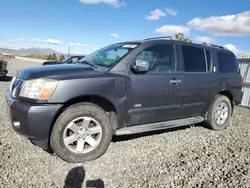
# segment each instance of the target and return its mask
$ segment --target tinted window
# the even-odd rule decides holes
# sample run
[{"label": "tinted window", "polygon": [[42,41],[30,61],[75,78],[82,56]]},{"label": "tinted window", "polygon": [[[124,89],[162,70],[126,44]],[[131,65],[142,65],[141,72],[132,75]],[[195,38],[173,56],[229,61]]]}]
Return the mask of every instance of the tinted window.
[{"label": "tinted window", "polygon": [[234,56],[230,53],[220,52],[218,52],[218,61],[219,71],[224,73],[237,72],[237,67]]},{"label": "tinted window", "polygon": [[148,48],[147,48],[137,55],[136,60],[145,60],[149,61],[150,67],[148,72],[146,73],[160,73],[175,72],[177,67],[176,64],[175,52],[175,48],[174,45],[170,44],[162,44],[158,45],[155,45]]},{"label": "tinted window", "polygon": [[211,55],[210,51],[206,50],[206,55],[207,61],[208,71],[211,71],[211,63],[212,65],[211,58],[212,60]]},{"label": "tinted window", "polygon": [[183,52],[184,64],[184,68],[185,72],[206,72],[206,63],[205,59],[204,50],[200,48],[189,46],[183,46],[182,48]]}]

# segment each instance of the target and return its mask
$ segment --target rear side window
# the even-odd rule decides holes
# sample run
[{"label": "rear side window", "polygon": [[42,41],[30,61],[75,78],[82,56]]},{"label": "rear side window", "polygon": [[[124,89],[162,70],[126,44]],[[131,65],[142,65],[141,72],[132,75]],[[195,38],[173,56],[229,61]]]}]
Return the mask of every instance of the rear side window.
[{"label": "rear side window", "polygon": [[203,49],[191,46],[182,46],[183,55],[184,61],[184,68],[185,72],[206,72],[207,70],[206,60],[204,51]]},{"label": "rear side window", "polygon": [[237,72],[237,65],[235,61],[235,59],[233,55],[234,54],[223,52],[218,52],[218,61],[219,71],[223,73],[230,73]]}]

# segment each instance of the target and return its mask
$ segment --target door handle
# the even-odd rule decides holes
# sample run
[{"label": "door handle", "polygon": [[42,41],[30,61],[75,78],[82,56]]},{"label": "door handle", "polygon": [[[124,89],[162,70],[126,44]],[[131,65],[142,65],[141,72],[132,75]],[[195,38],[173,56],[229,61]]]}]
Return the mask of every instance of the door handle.
[{"label": "door handle", "polygon": [[177,84],[181,83],[181,80],[177,79],[174,79],[170,80],[170,83],[173,84]]}]

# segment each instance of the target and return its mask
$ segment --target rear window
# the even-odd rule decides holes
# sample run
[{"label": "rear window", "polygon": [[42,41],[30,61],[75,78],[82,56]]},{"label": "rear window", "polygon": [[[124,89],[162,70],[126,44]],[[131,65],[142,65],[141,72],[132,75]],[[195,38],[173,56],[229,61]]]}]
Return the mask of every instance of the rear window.
[{"label": "rear window", "polygon": [[230,73],[237,72],[237,65],[235,61],[234,55],[230,53],[224,52],[218,52],[218,63],[219,71],[223,73]]}]

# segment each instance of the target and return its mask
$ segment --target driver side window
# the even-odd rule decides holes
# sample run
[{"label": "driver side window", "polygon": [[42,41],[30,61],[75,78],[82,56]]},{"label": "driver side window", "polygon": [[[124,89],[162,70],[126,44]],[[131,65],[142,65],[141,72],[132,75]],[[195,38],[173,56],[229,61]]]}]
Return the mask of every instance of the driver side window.
[{"label": "driver side window", "polygon": [[157,44],[159,45],[154,45],[150,47],[145,49],[140,53],[137,55],[136,60],[147,60],[149,63],[149,69],[146,74],[155,73],[167,73],[176,72],[177,69],[176,60],[175,46],[172,44]]}]

